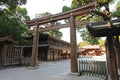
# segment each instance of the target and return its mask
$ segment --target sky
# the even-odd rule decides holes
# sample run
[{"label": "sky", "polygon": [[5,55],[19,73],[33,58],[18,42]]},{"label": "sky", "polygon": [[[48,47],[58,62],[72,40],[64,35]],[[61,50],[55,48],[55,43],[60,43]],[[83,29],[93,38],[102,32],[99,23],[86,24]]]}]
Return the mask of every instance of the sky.
[{"label": "sky", "polygon": [[[27,0],[26,6],[25,4],[23,7],[27,8],[28,14],[32,20],[35,16],[35,14],[44,13],[45,12],[49,12],[53,14],[56,14],[62,12],[62,7],[66,5],[67,6],[71,6],[71,4],[72,0]],[[62,39],[66,41],[70,42],[70,29],[68,28],[63,28],[65,29],[60,29],[60,30],[63,34],[63,35]],[[83,40],[78,36],[80,36],[78,32],[76,36],[77,36],[77,43],[78,43]]]},{"label": "sky", "polygon": [[[27,0],[26,6],[25,4],[23,7],[27,8],[28,14],[32,20],[35,16],[35,14],[43,13],[48,12],[53,13],[51,14],[56,14],[62,12],[62,7],[66,5],[66,6],[70,6],[72,1],[73,0]],[[62,30],[63,35],[62,39],[66,41],[70,42],[70,32],[69,28],[63,28],[65,29],[60,29],[61,32]],[[77,43],[81,42],[82,40],[80,37],[80,35],[81,34],[77,33]],[[111,10],[115,7],[113,6],[111,6],[112,9]]]},{"label": "sky", "polygon": [[28,14],[31,18],[31,19],[35,17],[35,14],[40,13],[49,12],[53,14],[54,14],[62,12],[62,8],[64,5],[69,6],[71,5],[71,1],[73,0],[27,0],[27,4],[23,7],[26,7],[28,12]]}]

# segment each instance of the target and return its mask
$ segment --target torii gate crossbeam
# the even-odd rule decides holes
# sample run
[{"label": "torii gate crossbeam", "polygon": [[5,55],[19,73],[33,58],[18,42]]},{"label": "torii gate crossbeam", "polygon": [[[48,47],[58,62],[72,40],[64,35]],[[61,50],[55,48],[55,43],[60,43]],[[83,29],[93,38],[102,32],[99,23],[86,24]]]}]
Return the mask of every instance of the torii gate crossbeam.
[{"label": "torii gate crossbeam", "polygon": [[68,11],[69,12],[60,13],[50,16],[41,18],[39,19],[34,19],[32,20],[27,22],[28,27],[29,26],[32,26],[44,24],[50,22],[52,22],[64,19],[70,18],[71,14],[73,16],[79,16],[84,14],[88,14],[92,11],[91,10],[95,8],[95,6],[96,2],[92,2],[92,3],[86,5],[82,7]]}]

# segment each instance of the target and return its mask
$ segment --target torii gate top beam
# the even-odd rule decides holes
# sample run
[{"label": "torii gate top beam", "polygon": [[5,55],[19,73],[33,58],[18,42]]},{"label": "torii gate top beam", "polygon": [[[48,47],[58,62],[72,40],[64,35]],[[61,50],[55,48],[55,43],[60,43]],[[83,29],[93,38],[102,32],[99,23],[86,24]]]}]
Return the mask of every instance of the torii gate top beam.
[{"label": "torii gate top beam", "polygon": [[55,15],[41,18],[39,19],[35,19],[27,22],[28,26],[32,26],[44,24],[50,22],[56,21],[69,18],[71,15],[76,16],[90,13],[91,11],[91,9],[95,8],[96,1],[95,1],[91,3],[76,9],[71,10],[67,12],[55,14]]}]

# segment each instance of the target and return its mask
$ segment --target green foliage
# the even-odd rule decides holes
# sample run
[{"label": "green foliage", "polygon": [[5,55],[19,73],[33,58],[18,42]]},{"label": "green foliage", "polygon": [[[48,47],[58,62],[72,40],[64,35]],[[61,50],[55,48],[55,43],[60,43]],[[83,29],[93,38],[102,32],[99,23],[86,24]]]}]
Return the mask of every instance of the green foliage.
[{"label": "green foliage", "polygon": [[[81,25],[83,26],[77,26],[77,30],[80,34],[80,38],[81,37],[83,41],[85,41],[89,44],[94,45],[98,45],[99,43],[99,39],[101,38],[97,38],[90,35],[88,30],[86,29],[85,25]],[[101,17],[97,15],[96,15],[91,18],[89,18],[91,22],[97,22],[102,20],[102,17]],[[80,17],[81,17],[81,16],[80,15]]]},{"label": "green foliage", "polygon": [[72,3],[71,8],[73,9],[79,7],[79,3],[78,0],[73,0]]},{"label": "green foliage", "polygon": [[62,11],[65,12],[71,10],[71,8],[67,6],[63,6]]},{"label": "green foliage", "polygon": [[48,16],[49,16],[53,15],[49,12],[44,12],[46,13],[42,13],[36,14],[34,19],[40,18]]},{"label": "green foliage", "polygon": [[[86,16],[82,15],[80,16],[85,16],[81,18],[83,18],[87,16],[89,16],[90,18],[94,16],[95,15],[101,16],[103,20],[110,20],[111,16],[111,13],[109,11],[109,4],[113,3],[113,2],[117,0],[97,0],[97,4],[95,9],[93,10],[91,15],[86,15]],[[66,7],[68,6],[62,7],[66,9],[62,9],[62,10],[66,11],[64,10],[68,11],[68,9],[65,8],[67,8],[72,9],[79,7],[84,6],[89,3],[95,0],[73,0],[71,6],[72,7]],[[104,10],[100,9],[102,8],[106,8]]]},{"label": "green foliage", "polygon": [[103,20],[103,18],[101,16],[95,15],[91,18],[90,17],[90,21],[93,22],[98,22]]},{"label": "green foliage", "polygon": [[1,0],[0,3],[1,3],[0,6],[4,6],[12,11],[16,11],[16,7],[21,5],[26,4],[26,0]]},{"label": "green foliage", "polygon": [[72,9],[82,6],[88,4],[88,3],[94,1],[92,0],[73,0],[71,6]]},{"label": "green foliage", "polygon": [[27,21],[31,19],[30,18],[27,14],[27,12],[26,8],[22,8],[18,7],[16,9],[17,16],[23,21]]},{"label": "green foliage", "polygon": [[80,33],[80,37],[82,37],[82,40],[88,42],[88,44],[95,45],[99,44],[99,40],[98,42],[99,38],[96,38],[90,35],[87,29],[84,27],[85,28],[81,28],[79,31]]},{"label": "green foliage", "polygon": [[[78,42],[78,47],[81,48],[86,45],[90,45],[87,41],[83,41],[79,43]],[[102,48],[105,48],[105,41],[101,39],[98,40],[99,44],[96,45],[98,45]]]},{"label": "green foliage", "polygon": [[[90,14],[86,14],[76,17],[76,20],[81,20],[79,21],[84,20],[90,20],[90,22],[96,22],[100,21],[109,20],[111,19],[111,12],[109,10],[109,4],[111,4],[116,0],[97,0],[97,4],[95,9],[93,10],[92,10]],[[84,25],[82,26],[77,26],[77,31],[80,32],[80,38],[81,36],[83,41],[87,41],[88,43],[89,44],[93,44],[91,45],[95,44],[99,44],[99,39],[101,38],[96,38],[91,36],[88,31],[85,27]],[[73,9],[79,7],[84,6],[89,3],[95,0],[73,0],[71,5],[70,9]],[[67,12],[67,9],[64,9],[64,12],[66,10]],[[66,6],[65,8],[67,8]],[[119,15],[118,13],[117,15]]]},{"label": "green foliage", "polygon": [[81,48],[86,45],[88,45],[88,42],[84,41],[79,43],[78,42],[78,47]]},{"label": "green foliage", "polygon": [[7,36],[11,36],[20,43],[22,43],[23,39],[23,35],[27,29],[25,24],[24,21],[29,19],[29,16],[27,16],[27,12],[26,9],[22,8],[21,8],[18,6],[26,3],[26,0],[1,0],[0,3],[1,3],[0,6],[1,10],[0,8],[0,16],[1,14],[0,19],[0,37]]},{"label": "green foliage", "polygon": [[101,48],[105,48],[105,40],[99,39],[99,45]]},{"label": "green foliage", "polygon": [[120,18],[120,0],[117,4],[116,9],[112,14],[114,18],[115,17]]},{"label": "green foliage", "polygon": [[62,32],[61,32],[57,29],[55,30],[49,30],[51,31],[47,32],[48,34],[58,38],[61,38],[62,36]]}]

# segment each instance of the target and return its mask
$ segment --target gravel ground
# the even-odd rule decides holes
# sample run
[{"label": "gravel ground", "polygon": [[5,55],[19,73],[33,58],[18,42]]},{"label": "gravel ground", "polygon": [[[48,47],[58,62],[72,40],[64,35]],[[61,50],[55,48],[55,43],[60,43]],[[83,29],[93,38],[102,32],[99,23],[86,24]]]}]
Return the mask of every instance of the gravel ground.
[{"label": "gravel ground", "polygon": [[74,74],[70,72],[70,60],[61,60],[57,61],[45,62],[40,62],[39,67],[37,69],[33,69],[29,67],[21,67],[9,68],[0,70],[0,80],[103,80],[105,79],[96,77],[84,76],[78,76],[78,74]]}]

